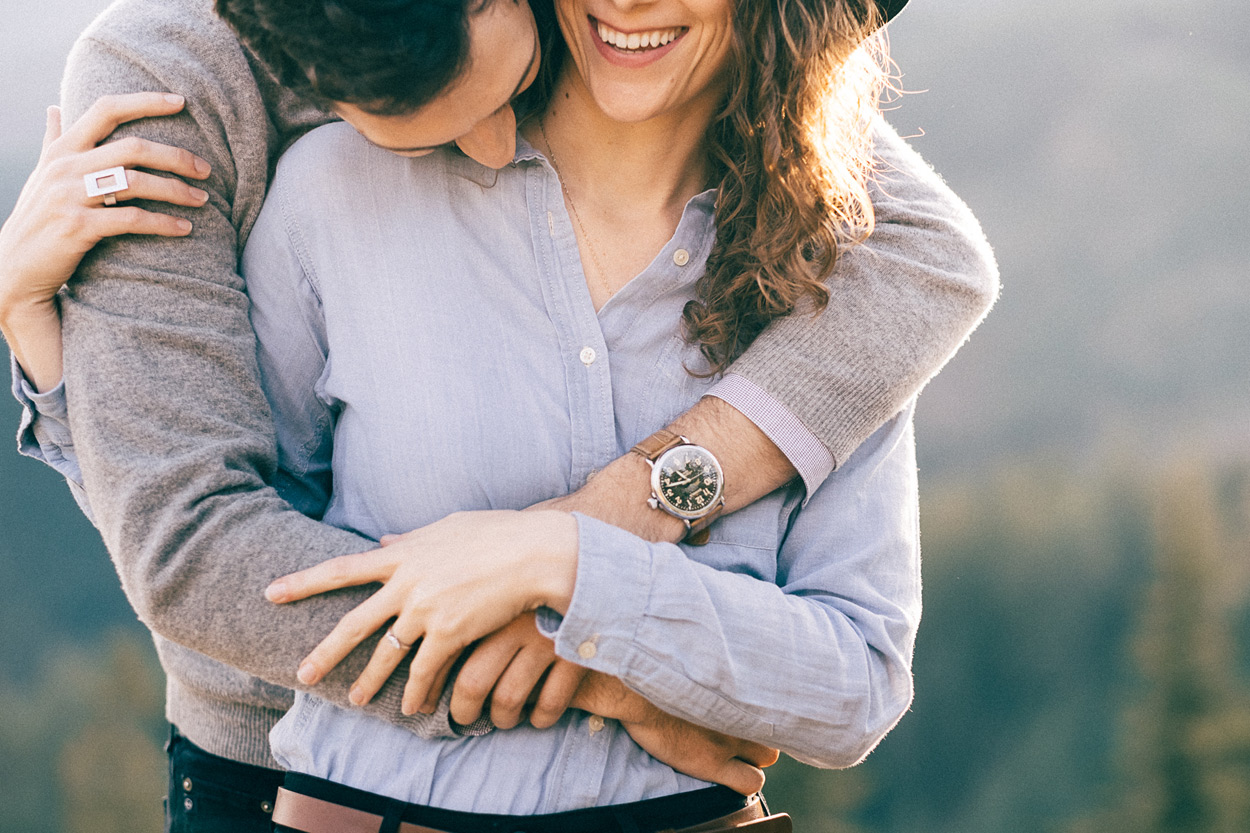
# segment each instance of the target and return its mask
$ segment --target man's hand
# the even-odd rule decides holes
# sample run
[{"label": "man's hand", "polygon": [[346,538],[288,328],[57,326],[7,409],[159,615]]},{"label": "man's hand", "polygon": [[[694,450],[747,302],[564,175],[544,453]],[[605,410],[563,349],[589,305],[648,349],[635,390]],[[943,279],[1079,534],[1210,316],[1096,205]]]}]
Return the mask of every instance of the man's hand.
[{"label": "man's hand", "polygon": [[775,763],[779,756],[778,750],[701,727],[665,713],[615,678],[591,671],[585,678],[573,701],[574,707],[619,720],[633,740],[656,759],[687,775],[728,787],[744,795],[750,795],[762,789],[765,778],[762,769]]},{"label": "man's hand", "polygon": [[509,729],[519,724],[526,705],[530,706],[530,723],[539,728],[546,728],[558,721],[568,707],[588,670],[556,657],[553,642],[538,632],[534,613],[528,613],[478,642],[461,668],[454,684],[450,707],[452,719],[461,724],[468,724],[478,719],[488,698],[490,702],[489,714],[493,724],[499,729]]}]

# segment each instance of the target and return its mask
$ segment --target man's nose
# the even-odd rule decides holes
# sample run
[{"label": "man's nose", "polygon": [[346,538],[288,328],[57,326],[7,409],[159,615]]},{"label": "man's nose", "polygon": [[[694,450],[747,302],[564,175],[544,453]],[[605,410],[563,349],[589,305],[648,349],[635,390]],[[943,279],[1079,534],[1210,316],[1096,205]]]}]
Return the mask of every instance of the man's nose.
[{"label": "man's nose", "polygon": [[467,156],[490,168],[499,169],[510,163],[515,156],[516,140],[516,118],[511,104],[505,106],[481,121],[471,130],[457,139],[456,143]]}]

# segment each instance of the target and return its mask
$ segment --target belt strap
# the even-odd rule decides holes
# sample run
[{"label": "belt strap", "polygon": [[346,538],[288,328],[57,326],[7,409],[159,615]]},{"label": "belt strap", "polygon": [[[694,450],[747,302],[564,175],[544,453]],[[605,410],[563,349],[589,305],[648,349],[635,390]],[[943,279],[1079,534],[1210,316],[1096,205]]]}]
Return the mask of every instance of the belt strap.
[{"label": "belt strap", "polygon": [[[272,818],[274,824],[309,833],[380,833],[383,822],[383,816],[288,790],[279,788]],[[766,817],[757,796],[746,807],[727,815],[701,824],[661,833],[708,833],[749,828],[749,833],[791,833],[790,817],[784,813]],[[397,833],[448,833],[432,828],[407,822],[400,822]]]}]

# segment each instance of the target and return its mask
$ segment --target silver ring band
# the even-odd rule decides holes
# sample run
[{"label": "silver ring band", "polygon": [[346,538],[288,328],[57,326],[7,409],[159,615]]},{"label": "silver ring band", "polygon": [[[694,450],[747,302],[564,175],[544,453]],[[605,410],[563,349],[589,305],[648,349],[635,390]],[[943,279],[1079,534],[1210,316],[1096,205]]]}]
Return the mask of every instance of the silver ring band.
[{"label": "silver ring band", "polygon": [[406,643],[400,640],[393,630],[393,628],[388,628],[384,638],[396,649],[406,653],[412,650],[414,643]]}]

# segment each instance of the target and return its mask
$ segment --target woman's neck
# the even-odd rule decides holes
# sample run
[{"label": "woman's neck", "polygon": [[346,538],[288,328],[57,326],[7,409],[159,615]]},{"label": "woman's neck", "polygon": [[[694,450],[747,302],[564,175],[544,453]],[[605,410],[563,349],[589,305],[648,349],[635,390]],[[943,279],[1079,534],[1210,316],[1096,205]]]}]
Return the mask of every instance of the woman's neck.
[{"label": "woman's neck", "polygon": [[532,143],[557,156],[560,176],[585,202],[616,206],[635,218],[638,211],[679,212],[690,198],[709,187],[710,175],[705,138],[712,119],[712,106],[693,105],[681,114],[667,114],[639,123],[625,123],[611,119],[599,108],[569,60],[546,109],[522,129]]},{"label": "woman's neck", "polygon": [[599,107],[569,61],[545,111],[528,120],[521,129],[527,140],[545,153],[562,181],[566,205],[572,215],[592,300],[597,309],[645,267],[674,234],[689,199],[709,187],[711,175],[705,137],[713,115],[713,103],[688,107],[680,114],[666,114],[637,124],[612,120]]}]

